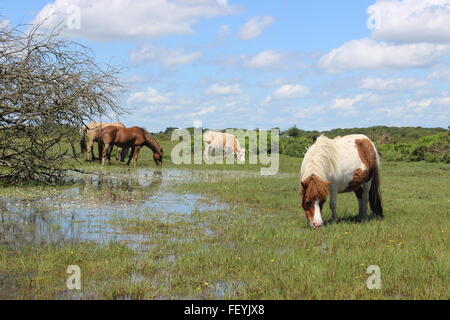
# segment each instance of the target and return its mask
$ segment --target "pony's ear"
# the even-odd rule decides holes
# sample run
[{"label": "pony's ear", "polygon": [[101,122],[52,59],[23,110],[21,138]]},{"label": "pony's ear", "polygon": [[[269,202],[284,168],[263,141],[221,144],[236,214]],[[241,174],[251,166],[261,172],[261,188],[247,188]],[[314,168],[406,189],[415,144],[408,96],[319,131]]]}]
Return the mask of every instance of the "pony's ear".
[{"label": "pony's ear", "polygon": [[301,186],[304,188],[302,189],[307,189],[308,185],[306,182],[301,181]]}]

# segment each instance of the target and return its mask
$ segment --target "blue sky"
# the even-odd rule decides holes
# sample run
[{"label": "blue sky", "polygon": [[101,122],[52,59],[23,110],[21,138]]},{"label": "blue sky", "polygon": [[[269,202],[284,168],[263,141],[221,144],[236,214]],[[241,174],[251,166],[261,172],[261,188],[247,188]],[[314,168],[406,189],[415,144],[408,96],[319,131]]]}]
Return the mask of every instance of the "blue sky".
[{"label": "blue sky", "polygon": [[340,127],[362,127],[374,125],[445,127],[449,126],[450,93],[450,0],[376,0],[316,1],[282,0],[251,1],[225,0],[161,0],[141,1],[117,0],[113,2],[102,0],[10,1],[0,2],[0,25],[36,22],[55,12],[44,24],[45,29],[60,21],[72,23],[76,21],[65,35],[92,48],[98,60],[118,64],[125,70],[121,78],[126,87],[121,103],[133,113],[119,119],[128,126],[139,125],[156,132],[170,126],[191,127],[194,120],[201,120],[206,128],[238,127],[251,129],[278,127],[285,129],[295,124],[298,128],[323,130]]}]

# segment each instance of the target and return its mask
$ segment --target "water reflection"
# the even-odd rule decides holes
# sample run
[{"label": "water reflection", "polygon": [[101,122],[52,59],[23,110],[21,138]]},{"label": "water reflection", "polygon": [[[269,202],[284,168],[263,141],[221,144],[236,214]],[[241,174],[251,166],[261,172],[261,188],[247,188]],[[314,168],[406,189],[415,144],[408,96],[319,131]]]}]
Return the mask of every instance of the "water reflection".
[{"label": "water reflection", "polygon": [[155,194],[160,188],[162,184],[163,178],[161,171],[154,171],[149,175],[141,176],[135,171],[131,171],[129,175],[125,176],[117,176],[95,175],[87,176],[77,181],[80,186],[67,191],[80,198],[79,200],[92,205],[103,206],[109,205],[124,206],[138,202],[147,200]]},{"label": "water reflection", "polygon": [[150,171],[129,170],[128,174],[112,175],[106,175],[102,174],[77,176],[73,178],[75,185],[61,190],[60,195],[36,200],[26,200],[6,198],[0,198],[0,241],[18,245],[24,242],[31,242],[36,244],[75,241],[93,241],[101,243],[107,243],[111,241],[122,241],[135,248],[151,240],[152,234],[147,234],[126,232],[114,224],[108,223],[112,219],[145,219],[142,213],[161,213],[169,216],[173,213],[191,215],[194,210],[207,210],[225,208],[223,204],[208,205],[201,195],[195,194],[178,195],[171,192],[165,178],[178,175],[172,172]]}]

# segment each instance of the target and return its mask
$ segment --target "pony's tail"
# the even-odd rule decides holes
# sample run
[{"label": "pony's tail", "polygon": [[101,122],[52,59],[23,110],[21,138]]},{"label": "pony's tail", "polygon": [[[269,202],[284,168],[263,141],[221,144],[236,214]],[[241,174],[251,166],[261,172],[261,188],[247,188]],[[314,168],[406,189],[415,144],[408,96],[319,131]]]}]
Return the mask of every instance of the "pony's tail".
[{"label": "pony's tail", "polygon": [[82,127],[84,128],[80,128],[80,145],[82,154],[85,154],[87,151],[87,145],[85,139],[85,138],[87,127]]},{"label": "pony's tail", "polygon": [[379,163],[377,163],[372,180],[371,187],[369,193],[369,203],[373,214],[379,218],[383,218],[383,211],[381,194],[380,189],[380,168]]}]

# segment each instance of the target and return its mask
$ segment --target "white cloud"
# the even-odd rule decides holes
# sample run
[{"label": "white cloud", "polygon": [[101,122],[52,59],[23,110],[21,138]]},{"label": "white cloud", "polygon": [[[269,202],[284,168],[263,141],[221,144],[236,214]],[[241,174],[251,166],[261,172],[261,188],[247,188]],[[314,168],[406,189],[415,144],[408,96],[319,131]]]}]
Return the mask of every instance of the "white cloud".
[{"label": "white cloud", "polygon": [[216,39],[218,39],[220,40],[225,38],[230,32],[230,26],[228,25],[222,25],[219,29],[218,33],[217,34]]},{"label": "white cloud", "polygon": [[199,110],[196,114],[197,115],[202,116],[200,115],[204,115],[214,112],[217,108],[216,106],[212,106],[210,107],[206,107]]},{"label": "white cloud", "polygon": [[319,114],[323,114],[327,109],[325,106],[321,105],[316,105],[318,106],[314,106],[305,108],[301,108],[300,110],[296,110],[292,115],[295,119],[305,119],[314,117],[314,116]]},{"label": "white cloud", "polygon": [[242,54],[232,55],[218,61],[218,63],[225,65],[258,69],[304,69],[310,66],[309,65],[301,61],[302,55],[299,51],[282,51],[270,49],[261,52],[255,55]]},{"label": "white cloud", "polygon": [[141,83],[143,83],[145,80],[143,76],[137,75],[131,75],[129,76],[124,76],[120,79],[122,84],[127,85],[135,85]]},{"label": "white cloud", "polygon": [[[443,106],[447,107],[450,106],[450,97],[434,97],[432,98],[428,98],[416,101],[417,100],[410,100],[406,105],[407,109],[412,112],[419,113],[423,112],[431,106]],[[448,110],[447,113],[448,115]]]},{"label": "white cloud", "polygon": [[215,106],[210,106],[208,107],[203,107],[199,108],[196,112],[193,112],[185,114],[179,114],[175,117],[180,119],[182,118],[185,118],[186,116],[191,118],[195,118],[207,115],[217,110],[217,107]]},{"label": "white cloud", "polygon": [[426,67],[435,63],[442,57],[450,52],[450,0],[378,0],[375,4],[369,7],[367,12],[370,16],[369,21],[374,20],[371,38],[367,38],[349,41],[321,57],[319,63],[320,67],[333,71],[357,69],[376,69],[383,68],[390,69]]},{"label": "white cloud", "polygon": [[450,82],[450,69],[439,69],[441,70],[436,70],[429,74],[427,78],[433,80],[438,80],[446,82]]},{"label": "white cloud", "polygon": [[396,118],[404,120],[405,118],[414,119],[420,116],[421,122],[419,123],[424,123],[425,119],[431,120],[430,125],[437,120],[444,120],[443,124],[447,121],[450,114],[449,110],[450,104],[450,97],[446,96],[442,96],[438,97],[430,97],[418,100],[409,99],[403,103],[390,107],[386,107],[375,110],[377,113],[389,118]]},{"label": "white cloud", "polygon": [[308,88],[302,85],[298,84],[287,84],[280,87],[273,92],[273,98],[280,99],[294,99],[303,97],[308,94],[310,92]]},{"label": "white cloud", "polygon": [[183,106],[177,105],[168,105],[164,107],[164,110],[167,111],[173,111],[182,110],[183,108]]},{"label": "white cloud", "polygon": [[412,78],[364,78],[361,82],[360,88],[368,90],[385,91],[399,91],[407,89],[416,89],[428,86],[431,84],[429,82]]},{"label": "white cloud", "polygon": [[273,101],[274,100],[285,100],[296,99],[301,98],[309,94],[310,90],[306,87],[300,84],[285,84],[276,89],[272,94],[264,99],[261,103],[262,106],[266,105]]},{"label": "white cloud", "polygon": [[10,20],[0,20],[0,29],[3,29],[9,26],[10,24]]},{"label": "white cloud", "polygon": [[240,87],[239,84],[229,85],[214,84],[210,85],[208,89],[206,89],[204,93],[208,95],[217,96],[221,96],[232,95],[241,94],[242,92]]},{"label": "white cloud", "polygon": [[189,64],[200,58],[202,55],[202,53],[197,51],[195,52],[187,52],[183,49],[173,49],[161,48],[150,46],[146,46],[138,49],[130,53],[130,61],[137,63],[154,63],[156,64],[161,63],[167,66],[172,66]]},{"label": "white cloud", "polygon": [[377,42],[367,38],[355,40],[344,43],[341,47],[334,49],[329,53],[321,57],[319,64],[320,67],[334,71],[350,69],[365,69],[426,67],[436,62],[444,55],[450,52],[450,45],[432,44],[428,43],[406,44],[397,45],[385,42]]},{"label": "white cloud", "polygon": [[136,92],[131,94],[128,100],[129,105],[130,104],[137,103],[145,103],[153,105],[158,104],[167,104],[171,102],[171,98],[173,95],[173,93],[169,93],[163,94],[159,93],[156,89],[152,88],[148,88],[146,91]]},{"label": "white cloud", "polygon": [[260,68],[275,67],[281,65],[284,59],[283,58],[283,54],[277,51],[273,50],[268,50],[260,53],[254,56],[248,60],[245,64],[247,66],[253,68]]},{"label": "white cloud", "polygon": [[247,21],[241,29],[240,32],[240,38],[243,40],[247,40],[255,38],[261,35],[264,28],[268,27],[271,24],[276,20],[272,17],[270,16],[255,16]]},{"label": "white cloud", "polygon": [[355,105],[370,96],[370,94],[359,94],[355,96],[350,98],[338,98],[334,99],[331,108],[334,109],[348,111],[354,110]]},{"label": "white cloud", "polygon": [[81,15],[81,28],[73,30],[68,30],[69,35],[106,41],[136,37],[144,37],[153,38],[175,34],[193,34],[192,27],[201,19],[234,14],[241,11],[240,7],[228,5],[227,0],[162,0],[140,1],[116,0],[112,2],[108,0],[57,0],[46,5],[39,13],[33,22],[38,23],[44,21],[44,27],[50,28],[61,22],[65,22],[70,16],[69,9],[78,8]]},{"label": "white cloud", "polygon": [[272,100],[272,96],[268,96],[262,100],[260,104],[261,106],[265,106],[269,104]]},{"label": "white cloud", "polygon": [[368,8],[368,12],[372,13],[375,19],[376,25],[372,33],[372,38],[378,40],[389,41],[403,43],[430,42],[450,43],[450,0],[403,0],[405,1],[380,0]]}]

